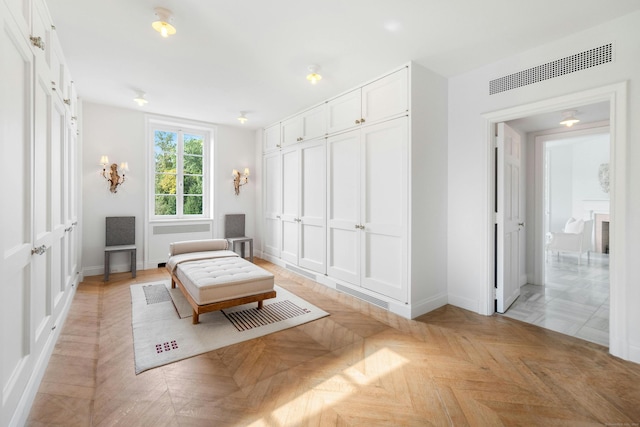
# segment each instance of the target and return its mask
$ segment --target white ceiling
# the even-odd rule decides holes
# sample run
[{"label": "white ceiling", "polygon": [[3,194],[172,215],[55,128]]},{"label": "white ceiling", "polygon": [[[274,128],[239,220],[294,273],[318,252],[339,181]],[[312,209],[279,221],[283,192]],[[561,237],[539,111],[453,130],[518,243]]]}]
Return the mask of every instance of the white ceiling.
[{"label": "white ceiling", "polygon": [[[236,119],[242,109],[250,120],[243,127],[258,128],[336,95],[412,60],[445,76],[452,76],[640,9],[639,0],[394,0],[324,0],[315,2],[300,0],[107,0],[48,0],[49,8],[79,95],[85,101],[222,124],[241,126]],[[151,26],[156,5],[172,10],[177,34],[164,40]],[[316,86],[310,85],[305,78],[309,64],[318,64],[323,78]],[[145,91],[149,104],[139,108],[133,101],[137,91]]]}]

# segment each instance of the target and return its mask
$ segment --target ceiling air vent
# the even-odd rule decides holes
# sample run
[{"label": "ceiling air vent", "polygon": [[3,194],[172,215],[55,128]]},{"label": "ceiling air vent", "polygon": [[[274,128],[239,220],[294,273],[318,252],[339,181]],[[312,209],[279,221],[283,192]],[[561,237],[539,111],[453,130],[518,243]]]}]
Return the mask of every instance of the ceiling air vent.
[{"label": "ceiling air vent", "polygon": [[582,52],[522,71],[489,81],[489,91],[490,95],[506,91],[528,85],[585,69],[607,63],[612,62],[612,42],[605,45]]}]

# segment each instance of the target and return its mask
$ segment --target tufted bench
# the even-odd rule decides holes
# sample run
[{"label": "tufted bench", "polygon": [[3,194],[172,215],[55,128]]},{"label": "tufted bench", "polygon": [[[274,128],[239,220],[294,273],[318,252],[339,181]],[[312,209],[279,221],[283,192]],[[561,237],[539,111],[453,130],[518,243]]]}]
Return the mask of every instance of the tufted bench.
[{"label": "tufted bench", "polygon": [[199,320],[199,314],[205,313],[252,302],[258,302],[258,309],[262,308],[262,300],[276,297],[276,293],[273,289],[274,275],[238,256],[235,252],[227,250],[228,242],[223,239],[177,242],[170,244],[170,255],[167,266],[172,278],[172,288],[178,285],[185,297],[193,308],[193,323],[197,324]]}]

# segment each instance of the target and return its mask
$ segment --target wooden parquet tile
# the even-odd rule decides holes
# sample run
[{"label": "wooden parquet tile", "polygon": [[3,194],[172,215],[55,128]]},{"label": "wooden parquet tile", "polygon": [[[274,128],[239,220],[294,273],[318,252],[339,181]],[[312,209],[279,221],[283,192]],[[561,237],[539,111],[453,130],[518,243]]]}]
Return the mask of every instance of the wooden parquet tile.
[{"label": "wooden parquet tile", "polygon": [[571,425],[580,426],[614,424],[629,425],[640,424],[640,366],[608,355],[606,348],[501,316],[484,317],[449,305],[410,321],[264,261],[255,261],[274,273],[279,284],[332,314],[323,319],[134,375],[129,285],[168,278],[164,269],[140,271],[134,280],[126,273],[116,273],[106,285],[99,276],[87,278],[79,287],[30,414],[28,426],[420,426]]}]

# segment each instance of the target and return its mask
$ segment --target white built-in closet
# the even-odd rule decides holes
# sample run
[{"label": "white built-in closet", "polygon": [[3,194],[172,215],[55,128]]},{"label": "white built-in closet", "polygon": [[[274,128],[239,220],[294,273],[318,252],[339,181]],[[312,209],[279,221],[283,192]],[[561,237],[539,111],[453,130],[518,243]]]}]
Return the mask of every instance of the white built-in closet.
[{"label": "white built-in closet", "polygon": [[0,300],[2,304],[0,311],[0,399],[1,405],[0,425],[20,425],[24,423],[78,283],[78,255],[79,230],[78,226],[77,117],[77,98],[45,3],[41,0],[7,0],[0,3],[0,106],[1,137],[0,160],[3,176],[3,206],[0,210],[0,257],[1,269]]},{"label": "white built-in closet", "polygon": [[410,63],[337,96],[265,128],[263,134],[263,160],[264,184],[262,254],[268,260],[407,317],[414,317],[446,303],[446,235],[446,80],[414,63]]}]

